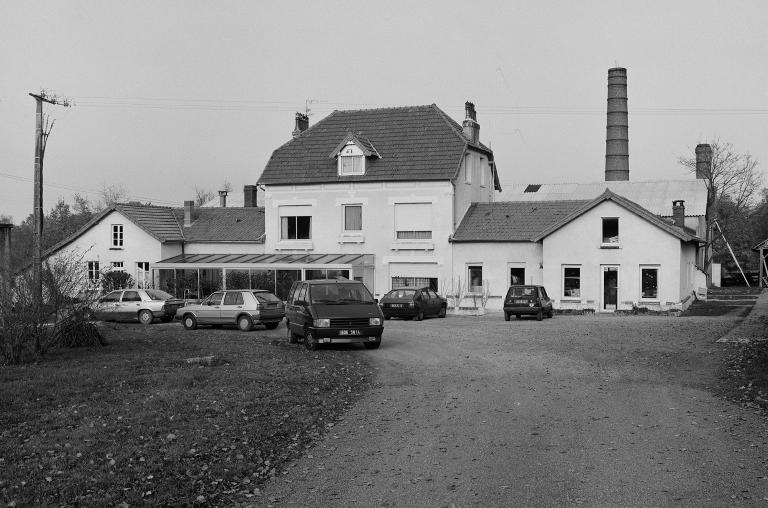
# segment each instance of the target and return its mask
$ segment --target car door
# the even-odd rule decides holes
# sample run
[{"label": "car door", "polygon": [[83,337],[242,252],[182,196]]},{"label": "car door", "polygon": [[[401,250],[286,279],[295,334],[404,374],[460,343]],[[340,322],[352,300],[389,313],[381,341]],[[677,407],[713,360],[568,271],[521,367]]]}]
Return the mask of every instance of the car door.
[{"label": "car door", "polygon": [[235,324],[238,316],[242,311],[244,307],[244,301],[242,292],[238,291],[225,292],[220,314],[221,322],[227,324]]},{"label": "car door", "polygon": [[127,290],[123,292],[122,298],[118,306],[118,312],[120,319],[126,320],[136,318],[140,309],[142,300],[138,291],[132,290]]},{"label": "car door", "polygon": [[552,308],[552,300],[548,296],[546,291],[544,287],[539,287],[540,294],[540,298],[542,303],[542,307],[544,310],[544,312],[549,312]]},{"label": "car door", "polygon": [[95,307],[95,311],[94,313],[96,318],[102,320],[113,320],[118,319],[118,307],[122,291],[113,291],[99,299]]},{"label": "car door", "polygon": [[294,297],[291,328],[294,333],[302,334],[303,335],[305,327],[311,325],[311,316],[309,312],[309,284],[303,283],[298,289]]},{"label": "car door", "polygon": [[198,323],[203,324],[219,324],[221,321],[221,304],[224,296],[224,292],[216,292],[212,294],[202,302],[200,310],[198,313]]},{"label": "car door", "polygon": [[436,315],[440,312],[441,306],[441,301],[439,295],[435,292],[429,288],[430,304],[430,314]]}]

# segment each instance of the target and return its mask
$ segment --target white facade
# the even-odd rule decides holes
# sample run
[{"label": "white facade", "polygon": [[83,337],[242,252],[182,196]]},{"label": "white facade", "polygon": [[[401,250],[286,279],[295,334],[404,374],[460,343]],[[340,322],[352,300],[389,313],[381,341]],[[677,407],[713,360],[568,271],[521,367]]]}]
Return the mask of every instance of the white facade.
[{"label": "white facade", "polygon": [[[604,201],[543,239],[543,282],[557,309],[590,310],[606,312],[644,307],[655,310],[681,309],[686,307],[700,282],[695,265],[696,246],[691,243],[684,243],[678,238],[612,201]],[[603,218],[618,218],[618,242],[607,244],[603,242]],[[643,295],[641,279],[644,270],[653,277],[654,271],[657,282],[654,295],[651,287]],[[614,276],[616,283],[615,303],[606,292],[606,285],[613,285]],[[579,278],[577,291],[565,279],[571,278],[574,285],[577,272]]]}]

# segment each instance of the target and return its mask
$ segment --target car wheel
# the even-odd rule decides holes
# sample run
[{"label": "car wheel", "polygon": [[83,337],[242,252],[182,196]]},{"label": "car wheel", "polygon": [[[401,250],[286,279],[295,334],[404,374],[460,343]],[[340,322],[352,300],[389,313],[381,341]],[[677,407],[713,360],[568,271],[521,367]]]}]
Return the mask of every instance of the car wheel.
[{"label": "car wheel", "polygon": [[241,315],[237,321],[238,328],[242,331],[247,332],[251,331],[253,324],[251,317],[246,315]]},{"label": "car wheel", "polygon": [[377,349],[380,347],[381,341],[381,336],[378,336],[374,342],[365,342],[363,343],[366,349],[373,350]]},{"label": "car wheel", "polygon": [[538,321],[542,321],[543,317],[543,310],[539,309],[538,314],[537,312],[536,318]]},{"label": "car wheel", "polygon": [[316,351],[318,348],[318,343],[316,339],[311,331],[307,330],[305,335],[304,342],[305,348],[310,351]]},{"label": "car wheel", "polygon": [[195,330],[197,327],[197,323],[196,319],[193,315],[189,314],[186,315],[182,317],[182,324],[185,329],[190,330]]},{"label": "car wheel", "polygon": [[510,314],[505,312],[504,315],[505,321],[510,321]]},{"label": "car wheel", "polygon": [[422,311],[419,311],[415,317],[415,320],[418,321],[422,321],[424,317],[424,315]]},{"label": "car wheel", "polygon": [[445,318],[446,316],[446,307],[441,307],[440,312],[439,310],[438,317],[441,318]]},{"label": "car wheel", "polygon": [[279,322],[270,322],[264,324],[267,329],[272,330],[278,327],[279,326]]},{"label": "car wheel", "polygon": [[551,308],[548,314],[548,318],[553,318],[553,311]]},{"label": "car wheel", "polygon": [[151,311],[144,309],[146,310],[141,310],[138,314],[138,319],[140,323],[144,325],[148,325],[151,324],[154,319],[154,317]]}]

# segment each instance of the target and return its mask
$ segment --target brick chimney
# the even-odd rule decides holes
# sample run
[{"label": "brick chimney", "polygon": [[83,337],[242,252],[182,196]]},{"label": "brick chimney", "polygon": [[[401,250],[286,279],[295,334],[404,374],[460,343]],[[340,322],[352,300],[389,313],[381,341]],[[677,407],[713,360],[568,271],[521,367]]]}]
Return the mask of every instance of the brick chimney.
[{"label": "brick chimney", "polygon": [[696,165],[696,179],[705,179],[710,175],[712,159],[712,147],[708,144],[700,144],[695,147]]},{"label": "brick chimney", "polygon": [[475,105],[471,102],[465,102],[465,119],[462,124],[464,136],[473,144],[477,144],[479,140],[479,131],[480,127],[476,120],[476,116]]},{"label": "brick chimney", "polygon": [[194,211],[194,201],[190,200],[186,200],[184,203],[184,227],[190,227],[194,219],[193,217]]},{"label": "brick chimney", "polygon": [[258,192],[257,191],[258,187],[255,185],[244,185],[244,207],[257,207],[257,196]]},{"label": "brick chimney", "polygon": [[673,203],[673,221],[675,226],[681,227],[681,228],[685,226],[685,211],[684,200],[674,200]]},{"label": "brick chimney", "polygon": [[218,191],[218,192],[220,199],[220,207],[225,208],[226,206],[226,199],[229,191],[223,190]]},{"label": "brick chimney", "polygon": [[297,112],[295,116],[295,127],[292,133],[294,138],[299,136],[303,132],[307,130],[309,126],[309,120],[308,115]]},{"label": "brick chimney", "polygon": [[628,129],[627,82],[627,72],[625,68],[610,68],[608,73],[607,116],[605,177],[605,181],[629,181]]}]

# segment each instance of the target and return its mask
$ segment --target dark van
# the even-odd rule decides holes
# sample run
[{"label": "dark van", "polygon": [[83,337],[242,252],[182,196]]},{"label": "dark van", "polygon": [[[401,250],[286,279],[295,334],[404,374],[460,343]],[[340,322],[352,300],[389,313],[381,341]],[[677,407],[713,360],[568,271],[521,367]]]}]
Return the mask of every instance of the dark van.
[{"label": "dark van", "polygon": [[364,284],[358,281],[342,279],[320,279],[294,282],[289,293],[285,311],[288,339],[289,343],[297,343],[302,337],[306,349],[313,351],[321,344],[342,343],[361,343],[368,349],[376,349],[380,346],[383,330],[383,315],[378,305]]},{"label": "dark van", "polygon": [[513,285],[509,287],[503,306],[505,320],[509,321],[511,315],[515,315],[518,319],[523,315],[535,315],[540,322],[544,315],[552,319],[553,314],[553,306],[552,301],[548,296],[544,287],[537,285]]}]

